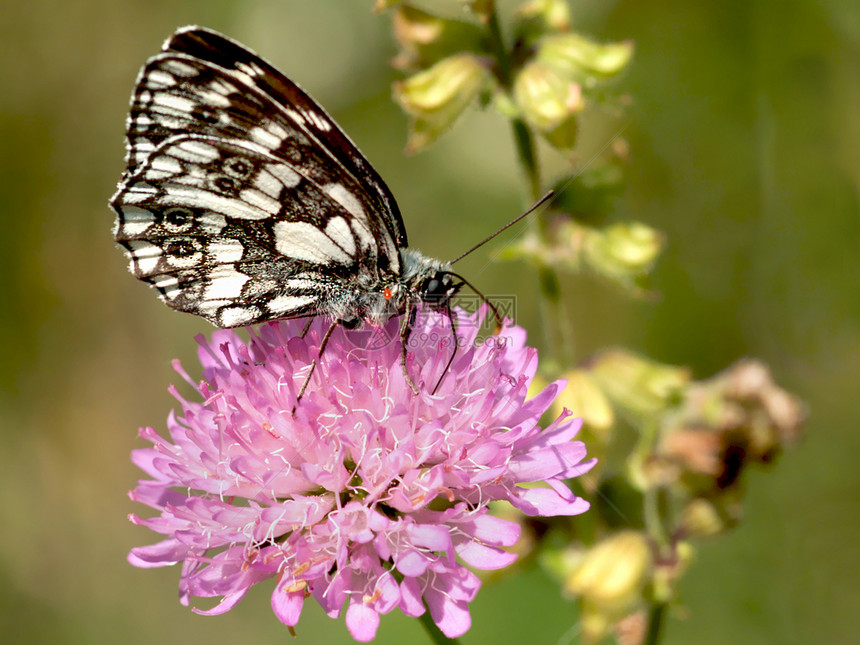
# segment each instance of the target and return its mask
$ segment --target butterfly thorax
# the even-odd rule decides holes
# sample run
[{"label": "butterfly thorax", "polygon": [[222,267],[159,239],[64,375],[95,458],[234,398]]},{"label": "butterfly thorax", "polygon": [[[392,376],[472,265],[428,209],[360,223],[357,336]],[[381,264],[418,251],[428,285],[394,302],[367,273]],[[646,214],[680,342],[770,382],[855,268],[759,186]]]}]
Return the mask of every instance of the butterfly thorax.
[{"label": "butterfly thorax", "polygon": [[425,256],[415,249],[404,248],[399,250],[401,271],[397,273],[383,272],[372,277],[366,274],[359,276],[350,286],[348,293],[331,293],[325,308],[328,316],[350,327],[358,327],[364,325],[377,326],[383,324],[391,318],[409,311],[420,302],[436,310],[446,309],[449,299],[459,290],[460,285],[454,282],[447,263]]}]

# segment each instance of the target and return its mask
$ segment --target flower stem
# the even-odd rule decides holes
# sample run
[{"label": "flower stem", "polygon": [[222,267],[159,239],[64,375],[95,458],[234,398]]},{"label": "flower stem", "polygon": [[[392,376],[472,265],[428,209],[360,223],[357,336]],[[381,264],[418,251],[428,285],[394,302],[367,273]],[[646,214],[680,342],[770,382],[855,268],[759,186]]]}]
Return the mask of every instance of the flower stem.
[{"label": "flower stem", "polygon": [[489,38],[488,42],[489,48],[496,62],[498,79],[500,83],[506,90],[510,89],[512,83],[511,60],[503,39],[495,3],[492,3],[489,12],[487,25]]},{"label": "flower stem", "polygon": [[657,602],[651,605],[649,612],[647,629],[643,645],[658,645],[662,634],[662,629],[667,608],[667,603]]},{"label": "flower stem", "polygon": [[[651,540],[658,559],[663,559],[671,549],[671,538],[667,531],[666,520],[661,511],[661,494],[663,490],[657,483],[651,482],[643,492],[643,515],[646,532]],[[643,645],[657,645],[660,641],[662,634],[662,629],[668,605],[665,593],[655,593],[649,602],[648,621]],[[639,444],[634,451],[634,457],[645,463],[654,454],[656,445],[660,435],[659,425],[655,423],[647,423],[643,429]]]},{"label": "flower stem", "polygon": [[[557,272],[549,265],[538,266],[539,291],[541,295],[540,308],[544,338],[548,347],[561,348],[562,364],[573,364],[574,358],[571,328],[568,314],[561,299],[560,283]],[[543,191],[538,157],[533,133],[525,122],[520,118],[513,118],[512,123],[513,134],[519,162],[524,173],[528,189],[530,204],[541,197]],[[504,42],[495,6],[491,7],[487,24],[489,35],[489,45],[496,62],[498,80],[503,88],[509,92],[513,83],[513,72],[511,64],[511,57]],[[546,223],[538,218],[536,226],[540,239],[545,243],[549,241]]]},{"label": "flower stem", "polygon": [[[572,365],[575,361],[574,346],[570,321],[568,312],[562,300],[560,282],[558,274],[551,266],[544,264],[538,267],[539,291],[541,295],[540,309],[545,341],[549,347],[559,348],[563,366]],[[520,119],[514,119],[512,123],[513,133],[519,160],[527,181],[530,199],[532,203],[540,197],[543,191],[534,136],[525,122]],[[535,227],[542,242],[549,244],[549,233],[546,219],[537,218]]]},{"label": "flower stem", "polygon": [[[659,556],[663,557],[671,545],[671,539],[666,527],[669,518],[664,518],[661,506],[661,495],[664,489],[657,482],[649,481],[643,491],[643,517],[646,532],[654,543]],[[641,431],[640,439],[630,458],[642,468],[653,457],[660,434],[660,426],[655,422],[645,423]]]},{"label": "flower stem", "polygon": [[542,186],[541,188],[540,172],[533,135],[522,119],[514,119],[512,123],[513,132],[519,160],[525,174],[528,184],[530,201],[534,202],[541,196]]},{"label": "flower stem", "polygon": [[419,617],[421,622],[431,639],[433,643],[442,644],[457,644],[460,642],[456,639],[449,639],[444,635],[435,623],[432,618],[429,610],[425,610],[425,612]]}]

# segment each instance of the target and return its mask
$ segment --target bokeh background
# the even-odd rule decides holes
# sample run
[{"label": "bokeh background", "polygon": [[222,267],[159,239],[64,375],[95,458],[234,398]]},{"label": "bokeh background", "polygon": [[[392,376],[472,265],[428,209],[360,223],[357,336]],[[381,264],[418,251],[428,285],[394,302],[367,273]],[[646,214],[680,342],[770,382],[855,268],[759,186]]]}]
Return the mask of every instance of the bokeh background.
[{"label": "bokeh background", "polygon": [[[494,114],[471,113],[425,154],[403,158],[406,120],[390,100],[394,46],[387,17],[372,15],[369,0],[11,2],[0,2],[0,415],[0,638],[7,643],[287,642],[287,630],[272,616],[265,584],[225,617],[197,617],[176,601],[177,569],[138,571],[124,562],[128,549],[156,537],[125,519],[135,509],[125,496],[139,476],[128,459],[140,424],[161,427],[172,402],[166,392],[174,356],[193,366],[194,334],[209,331],[206,322],[171,312],[126,272],[126,260],[111,241],[108,199],[122,170],[124,118],[136,70],[176,27],[194,22],[228,33],[267,57],[319,99],[349,132],[397,194],[413,244],[435,257],[452,257],[521,210],[523,193],[507,124]],[[618,204],[617,217],[640,219],[666,232],[670,244],[654,276],[660,299],[631,300],[615,289],[584,279],[564,283],[580,354],[620,343],[669,363],[690,365],[697,379],[707,377],[741,356],[758,356],[772,365],[778,382],[802,396],[811,408],[806,438],[769,471],[752,473],[744,524],[727,536],[704,543],[680,588],[683,607],[673,611],[665,637],[666,644],[856,643],[856,611],[860,604],[860,429],[858,423],[860,364],[860,6],[853,0],[629,0],[614,2],[574,2],[577,28],[604,40],[634,39],[636,55],[625,85],[634,101],[626,131],[632,159],[629,185]],[[473,605],[474,626],[464,643],[575,643],[576,614],[543,573],[531,569],[485,587]],[[533,272],[516,265],[486,265],[488,252],[466,260],[460,269],[489,293],[516,293],[520,319],[540,346]],[[350,643],[343,621],[331,621],[308,602],[296,642]],[[427,642],[418,623],[395,613],[383,619],[377,643]]]}]

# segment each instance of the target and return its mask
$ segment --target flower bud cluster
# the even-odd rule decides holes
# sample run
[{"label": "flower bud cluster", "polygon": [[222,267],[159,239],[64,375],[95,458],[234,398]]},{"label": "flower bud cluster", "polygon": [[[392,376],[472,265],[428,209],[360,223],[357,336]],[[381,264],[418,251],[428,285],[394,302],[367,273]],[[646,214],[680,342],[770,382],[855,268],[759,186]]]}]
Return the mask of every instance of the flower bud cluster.
[{"label": "flower bud cluster", "polygon": [[463,111],[479,97],[494,104],[504,115],[520,117],[559,150],[571,150],[577,142],[579,117],[587,104],[587,95],[626,69],[632,55],[632,44],[626,43],[601,44],[570,31],[571,20],[570,9],[566,0],[528,0],[515,9],[512,46],[509,51],[490,28],[495,4],[490,0],[472,0],[459,3],[468,11],[469,20],[444,17],[416,7],[407,2],[378,2],[377,10],[393,9],[393,31],[401,51],[394,60],[395,67],[411,75],[395,85],[394,96],[411,118],[410,134],[407,149],[412,152],[422,149],[451,127]]},{"label": "flower bud cluster", "polygon": [[658,231],[640,222],[619,222],[600,228],[586,225],[564,216],[550,231],[549,242],[542,241],[536,236],[527,236],[519,242],[505,249],[501,257],[505,259],[525,259],[539,266],[549,266],[574,272],[587,271],[637,293],[643,291],[646,280],[664,246],[664,236]]},{"label": "flower bud cluster", "polygon": [[741,519],[743,495],[742,480],[744,472],[753,464],[763,465],[772,463],[784,449],[796,441],[806,413],[803,405],[797,398],[775,384],[767,367],[759,361],[747,359],[738,362],[709,380],[689,384],[683,405],[665,419],[657,447],[655,460],[670,478],[685,502],[681,527],[684,534],[711,535],[722,532],[736,524]]},{"label": "flower bud cluster", "polygon": [[530,542],[544,567],[578,600],[584,642],[599,642],[614,630],[620,642],[642,643],[645,605],[672,603],[676,585],[695,553],[690,539],[721,534],[738,524],[742,514],[744,472],[751,464],[768,464],[797,439],[806,413],[801,401],[777,385],[763,363],[746,358],[707,380],[693,381],[687,368],[662,364],[621,348],[605,351],[566,373],[567,386],[553,405],[573,410],[584,419],[581,436],[598,460],[598,466],[577,482],[596,503],[587,521],[561,529],[552,526]]},{"label": "flower bud cluster", "polygon": [[[479,23],[442,17],[406,3],[398,3],[393,14],[394,35],[400,47],[400,52],[393,61],[395,67],[410,74],[407,78],[394,84],[393,92],[396,100],[410,117],[410,130],[406,152],[416,152],[424,148],[450,128],[467,107],[483,93],[491,92],[494,84],[488,61],[483,53],[484,29]],[[483,9],[477,3],[471,3],[470,8],[479,18]]]},{"label": "flower bud cluster", "polygon": [[[664,364],[623,349],[606,350],[576,365],[570,348],[564,346],[546,379],[562,378],[568,382],[550,410],[555,417],[570,409],[583,420],[582,437],[599,463],[571,484],[572,490],[595,501],[592,512],[574,522],[519,517],[524,536],[517,553],[534,552],[538,561],[558,580],[562,589],[577,599],[584,642],[600,642],[614,630],[619,643],[641,643],[653,627],[654,608],[671,604],[675,586],[694,554],[691,538],[722,533],[736,524],[741,515],[743,473],[748,465],[770,463],[797,437],[805,412],[799,400],[775,384],[764,364],[743,360],[708,380],[694,382],[689,368]],[[393,9],[394,33],[401,49],[393,64],[408,76],[394,86],[394,96],[410,118],[409,151],[420,151],[445,132],[471,105],[492,106],[511,123],[532,199],[543,189],[536,135],[573,164],[579,155],[590,160],[553,182],[551,211],[542,213],[538,223],[496,256],[504,260],[523,259],[554,279],[542,281],[543,297],[558,321],[543,321],[562,340],[567,330],[557,272],[592,273],[637,295],[649,293],[647,279],[665,245],[664,235],[642,222],[612,220],[629,156],[620,128],[609,130],[599,153],[587,150],[585,117],[611,101],[612,85],[630,65],[634,48],[630,42],[600,43],[574,31],[569,0],[520,0],[508,29],[502,30],[494,0],[460,0],[463,19],[441,16],[397,0],[378,0],[378,7]]]}]

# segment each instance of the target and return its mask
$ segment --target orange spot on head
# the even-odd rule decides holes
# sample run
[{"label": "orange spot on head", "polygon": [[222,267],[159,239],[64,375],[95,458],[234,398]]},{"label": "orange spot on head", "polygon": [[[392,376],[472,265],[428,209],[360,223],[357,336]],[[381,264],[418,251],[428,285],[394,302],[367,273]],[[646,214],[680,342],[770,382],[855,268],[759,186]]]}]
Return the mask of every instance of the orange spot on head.
[{"label": "orange spot on head", "polygon": [[392,293],[390,289],[391,288],[385,287],[383,291],[383,296],[386,300],[390,300],[392,296]]}]

